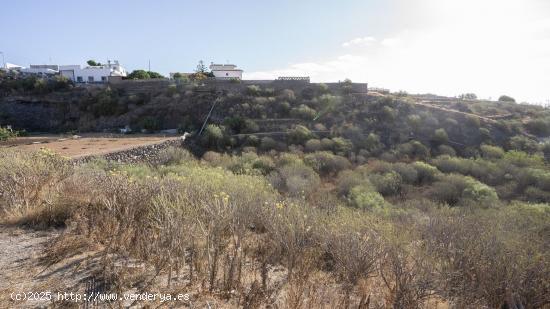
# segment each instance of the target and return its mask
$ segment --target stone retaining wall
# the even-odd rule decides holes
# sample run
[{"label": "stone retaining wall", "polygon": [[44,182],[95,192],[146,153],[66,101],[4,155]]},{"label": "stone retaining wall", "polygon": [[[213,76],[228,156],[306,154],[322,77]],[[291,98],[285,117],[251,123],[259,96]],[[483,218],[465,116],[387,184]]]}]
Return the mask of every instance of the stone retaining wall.
[{"label": "stone retaining wall", "polygon": [[97,158],[99,158],[122,163],[145,163],[156,164],[160,163],[160,159],[159,155],[161,151],[170,147],[183,147],[183,141],[178,138],[159,143],[141,146],[119,151],[98,155],[94,155],[76,158],[72,161],[76,164],[85,163]]}]

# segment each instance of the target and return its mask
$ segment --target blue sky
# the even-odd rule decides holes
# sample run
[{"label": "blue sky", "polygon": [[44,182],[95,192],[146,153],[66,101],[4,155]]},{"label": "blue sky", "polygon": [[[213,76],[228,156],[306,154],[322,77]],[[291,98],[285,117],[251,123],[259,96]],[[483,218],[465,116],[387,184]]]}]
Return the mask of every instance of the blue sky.
[{"label": "blue sky", "polygon": [[150,59],[152,70],[163,73],[193,70],[198,60],[235,63],[245,71],[245,78],[271,78],[281,75],[308,75],[315,81],[335,81],[347,78],[397,90],[455,95],[465,92],[474,92],[486,98],[506,93],[524,101],[545,103],[550,97],[550,0],[355,0],[331,1],[310,0],[248,1],[243,0],[163,1],[74,1],[2,0],[0,4],[5,12],[0,20],[0,51],[4,52],[7,62],[23,65],[34,63],[83,64],[90,58],[101,62],[116,58],[128,69],[146,69]]}]

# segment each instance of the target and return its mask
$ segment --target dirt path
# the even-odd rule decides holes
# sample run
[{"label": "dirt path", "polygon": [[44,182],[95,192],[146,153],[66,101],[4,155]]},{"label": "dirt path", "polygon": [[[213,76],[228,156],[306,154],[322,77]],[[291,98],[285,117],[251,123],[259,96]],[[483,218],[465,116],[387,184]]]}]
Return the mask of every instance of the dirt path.
[{"label": "dirt path", "polygon": [[[81,256],[76,255],[52,266],[43,260],[44,249],[60,235],[61,230],[37,231],[0,225],[0,308],[44,308],[53,306],[54,296],[50,301],[45,294],[40,295],[35,293],[50,292],[54,295],[58,292],[76,292],[82,290],[82,283],[89,274],[89,267],[83,267],[80,262],[86,260]],[[28,299],[31,292],[38,296],[38,300],[17,300],[13,298],[22,298],[26,294]]]}]

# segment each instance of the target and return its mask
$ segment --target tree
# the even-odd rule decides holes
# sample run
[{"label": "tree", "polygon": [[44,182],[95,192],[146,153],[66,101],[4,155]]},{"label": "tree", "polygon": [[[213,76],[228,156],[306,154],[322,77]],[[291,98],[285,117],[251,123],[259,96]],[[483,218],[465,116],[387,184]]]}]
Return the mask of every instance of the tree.
[{"label": "tree", "polygon": [[89,66],[101,66],[101,63],[97,62],[94,60],[88,60],[87,63]]},{"label": "tree", "polygon": [[157,72],[150,71],[146,72],[149,74],[149,78],[156,79],[160,79],[164,78],[164,76]]},{"label": "tree", "polygon": [[466,93],[459,95],[459,99],[464,100],[475,100],[477,99],[477,95],[473,93]]},{"label": "tree", "polygon": [[514,98],[511,97],[506,95],[503,95],[499,97],[498,101],[501,102],[509,102],[514,103],[516,102]]},{"label": "tree", "polygon": [[134,70],[126,77],[129,79],[149,79],[150,77],[149,73],[147,71],[143,70]]},{"label": "tree", "polygon": [[203,60],[200,60],[198,63],[198,64],[195,71],[197,73],[201,73],[205,74],[207,73],[207,69],[205,64],[204,64]]}]

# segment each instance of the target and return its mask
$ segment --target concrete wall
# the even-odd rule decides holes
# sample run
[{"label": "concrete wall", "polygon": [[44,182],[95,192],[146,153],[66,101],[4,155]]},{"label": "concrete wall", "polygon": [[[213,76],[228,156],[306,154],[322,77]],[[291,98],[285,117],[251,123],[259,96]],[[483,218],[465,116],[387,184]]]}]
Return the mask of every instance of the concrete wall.
[{"label": "concrete wall", "polygon": [[[215,91],[223,91],[236,92],[245,91],[248,86],[255,85],[265,88],[271,88],[276,91],[280,91],[286,89],[291,89],[296,92],[300,92],[306,88],[319,85],[319,84],[301,80],[243,80],[239,82],[228,80],[218,80],[208,79],[197,83],[199,89]],[[128,80],[114,81],[110,83],[111,87],[125,90],[129,92],[143,92],[147,93],[152,92],[162,91],[170,85],[178,84],[178,81],[163,79],[151,79],[149,80]],[[368,83],[353,83],[349,85],[351,88],[349,92],[365,94],[368,92]],[[340,91],[348,84],[342,83],[325,83],[331,91]]]}]

